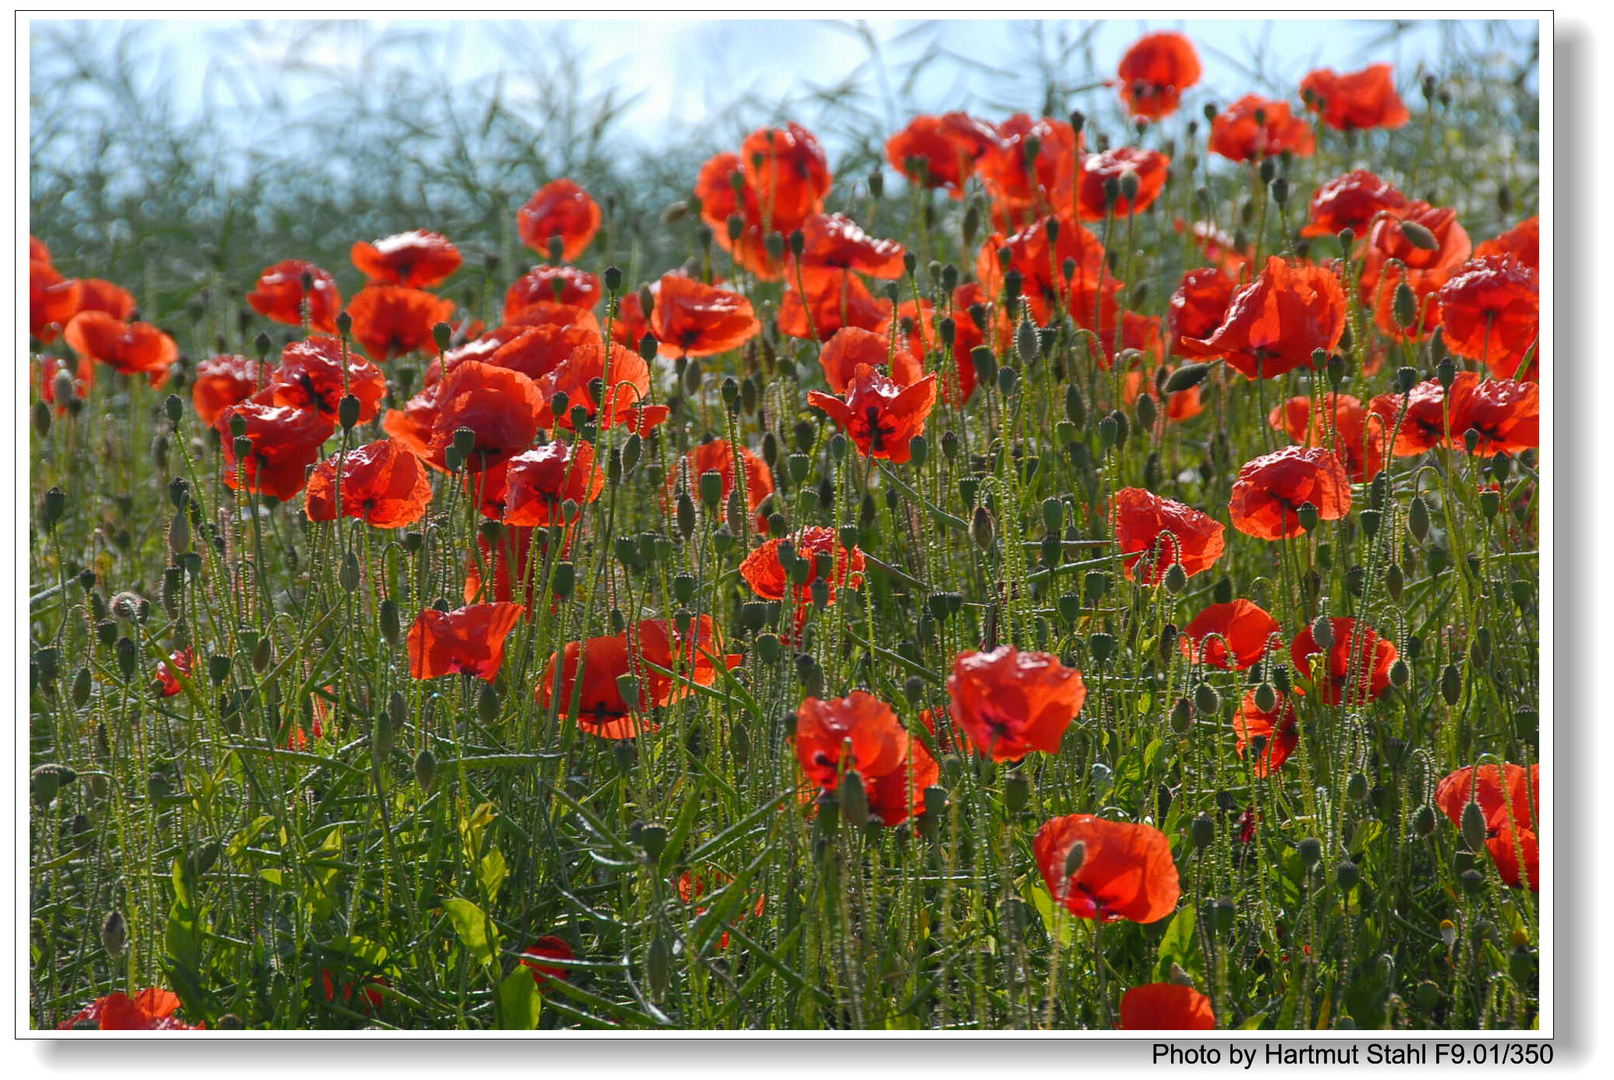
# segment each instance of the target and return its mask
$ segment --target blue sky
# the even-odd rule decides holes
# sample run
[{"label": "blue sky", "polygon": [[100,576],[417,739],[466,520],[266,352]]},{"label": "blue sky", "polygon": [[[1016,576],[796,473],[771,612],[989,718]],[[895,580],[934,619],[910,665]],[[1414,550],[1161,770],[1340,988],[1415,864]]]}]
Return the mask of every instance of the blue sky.
[{"label": "blue sky", "polygon": [[[854,72],[870,55],[868,40],[875,42],[893,80],[930,49],[945,50],[999,68],[1027,67],[1028,24],[1023,20],[868,20],[866,39],[849,22],[831,20],[628,20],[436,20],[373,20],[363,23],[281,21],[255,24],[247,40],[254,56],[232,56],[274,76],[276,89],[294,99],[313,90],[314,83],[282,68],[288,55],[328,66],[361,64],[366,44],[380,30],[417,32],[455,76],[469,79],[519,67],[526,49],[546,49],[563,38],[588,58],[589,81],[639,96],[624,118],[625,132],[652,145],[684,127],[699,128],[714,109],[748,90],[765,100],[778,100],[811,84],[828,85]],[[1302,74],[1319,65],[1349,71],[1379,60],[1395,63],[1404,97],[1416,97],[1413,75],[1421,62],[1441,66],[1449,33],[1482,42],[1485,31],[1478,21],[1406,23],[1399,34],[1383,19],[1239,19],[1102,20],[1089,38],[1097,78],[1111,75],[1124,49],[1144,32],[1179,28],[1195,41],[1206,69],[1200,97],[1225,101],[1253,89],[1292,93]],[[239,20],[171,20],[147,27],[168,56],[161,68],[179,102],[199,102],[220,33],[240,30]],[[995,98],[1014,100],[1018,108],[1037,109],[1038,102],[1017,98],[1017,87],[958,60],[934,63],[912,86],[912,99],[927,110],[976,106]],[[1498,48],[1517,58],[1535,32],[1535,23],[1515,21],[1498,40]],[[1093,21],[1047,20],[1042,27],[1053,41],[1062,30],[1072,41]],[[1079,107],[1110,108],[1114,92],[1097,88],[1074,98]],[[1249,72],[1259,55],[1277,87],[1258,88]]]}]

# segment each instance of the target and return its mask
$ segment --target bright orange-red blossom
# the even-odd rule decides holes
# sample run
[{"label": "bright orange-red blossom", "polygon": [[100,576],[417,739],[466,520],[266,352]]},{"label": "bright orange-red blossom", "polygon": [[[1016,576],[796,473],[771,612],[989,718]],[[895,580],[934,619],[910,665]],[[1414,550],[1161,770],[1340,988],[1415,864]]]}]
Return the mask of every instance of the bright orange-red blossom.
[{"label": "bright orange-red blossom", "polygon": [[1312,656],[1326,653],[1317,681],[1322,700],[1329,705],[1345,704],[1356,705],[1378,699],[1390,685],[1390,670],[1399,655],[1394,645],[1380,636],[1373,628],[1350,617],[1336,617],[1329,620],[1333,639],[1331,647],[1326,650],[1315,641],[1313,626],[1307,625],[1295,638],[1291,647],[1291,659],[1295,669],[1303,675],[1310,675]]},{"label": "bright orange-red blossom", "polygon": [[309,322],[312,329],[327,333],[336,333],[335,317],[342,308],[342,297],[331,274],[314,264],[301,260],[285,260],[264,269],[256,284],[256,288],[245,297],[253,309],[271,320],[293,326],[301,325],[303,320],[302,309],[305,298],[304,279],[308,278],[311,284],[306,296]]},{"label": "bright orange-red blossom", "polygon": [[282,351],[279,365],[272,375],[274,398],[277,404],[314,410],[329,421],[337,419],[340,400],[350,392],[359,402],[358,423],[368,422],[378,414],[386,389],[385,375],[371,361],[347,348],[338,337],[317,336],[306,340],[289,343]]},{"label": "bright orange-red blossom", "polygon": [[153,388],[166,384],[172,365],[178,360],[178,347],[171,337],[151,324],[141,322],[126,323],[104,311],[87,311],[73,317],[66,327],[63,335],[68,344],[80,357],[106,364],[122,374],[145,375]]},{"label": "bright orange-red blossom", "polygon": [[539,413],[547,407],[533,381],[521,373],[474,361],[459,363],[440,384],[438,409],[427,450],[428,459],[438,468],[446,468],[445,455],[459,429],[468,428],[475,434],[471,451],[463,456],[464,467],[471,472],[483,471],[521,452],[531,444],[540,427]]},{"label": "bright orange-red blossom", "polygon": [[1201,64],[1196,51],[1187,37],[1177,32],[1161,32],[1145,36],[1130,47],[1120,61],[1116,82],[1130,115],[1156,121],[1170,115],[1179,107],[1182,91],[1196,84],[1202,75]]},{"label": "bright orange-red blossom", "polygon": [[777,317],[779,331],[788,336],[823,340],[845,326],[874,329],[890,314],[890,302],[873,297],[860,277],[850,271],[818,268],[802,268],[799,283],[794,274],[787,283]]},{"label": "bright orange-red blossom", "polygon": [[523,242],[541,255],[549,255],[551,240],[558,236],[562,242],[561,258],[568,261],[574,260],[587,248],[602,224],[601,210],[587,192],[570,179],[562,178],[550,182],[536,192],[518,213],[518,228]]},{"label": "bright orange-red blossom", "polygon": [[250,442],[250,451],[240,464],[244,467],[246,490],[288,501],[305,488],[308,467],[319,461],[321,447],[334,431],[334,424],[313,410],[274,405],[262,400],[267,395],[259,394],[253,399],[225,408],[214,425],[220,433],[224,460],[222,473],[225,484],[232,489],[239,489],[238,461],[231,421],[238,416],[245,422],[243,437]]},{"label": "bright orange-red blossom", "polygon": [[741,171],[763,210],[764,225],[787,236],[802,225],[810,215],[820,212],[833,180],[824,151],[814,135],[799,124],[791,122],[782,128],[756,130],[743,141],[739,154]]},{"label": "bright orange-red blossom", "polygon": [[1449,409],[1452,446],[1466,447],[1465,437],[1470,430],[1479,434],[1475,452],[1483,455],[1512,454],[1539,447],[1540,386],[1536,382],[1508,379],[1481,379],[1477,373],[1459,372],[1451,387]]},{"label": "bright orange-red blossom", "polygon": [[898,385],[909,386],[924,377],[923,366],[904,346],[901,337],[893,348],[888,329],[884,334],[855,327],[844,327],[830,337],[819,354],[819,361],[829,387],[837,394],[844,393],[860,365],[875,368],[889,368],[889,375]]},{"label": "bright orange-red blossom", "polygon": [[967,651],[956,656],[947,684],[953,719],[969,736],[976,749],[996,761],[1018,761],[1034,750],[1049,753],[1057,752],[1062,737],[1085,703],[1086,689],[1080,672],[1062,665],[1054,654],[1018,650],[1008,644],[989,651]]},{"label": "bright orange-red blossom", "polygon": [[[1006,247],[1010,253],[1009,267],[1022,274],[1022,297],[1030,303],[1033,316],[1038,323],[1046,326],[1053,312],[1066,308],[1072,296],[1087,297],[1080,305],[1088,310],[1072,313],[1091,319],[1096,289],[1111,293],[1123,285],[1106,267],[1104,247],[1097,237],[1065,211],[1055,216],[1040,218],[1008,236],[996,232],[984,242],[976,258],[975,273],[988,298],[995,301],[1001,296],[1004,271],[997,253]],[[1073,272],[1067,280],[1064,268],[1068,260],[1073,264]]]},{"label": "bright orange-red blossom", "polygon": [[[1171,158],[1159,152],[1133,147],[1121,147],[1086,156],[1082,161],[1077,190],[1077,204],[1081,219],[1101,221],[1111,215],[1120,218],[1145,210],[1157,199],[1166,181]],[[1133,197],[1127,198],[1125,178],[1129,172],[1137,179],[1137,191]],[[1107,181],[1116,181],[1118,196],[1112,205],[1105,191]]]},{"label": "bright orange-red blossom", "polygon": [[1213,604],[1203,610],[1181,630],[1181,645],[1184,655],[1193,661],[1228,670],[1246,670],[1259,662],[1272,645],[1280,631],[1280,625],[1269,613],[1249,600],[1237,599],[1231,602]]},{"label": "bright orange-red blossom", "polygon": [[1256,690],[1246,692],[1233,719],[1237,753],[1243,757],[1252,740],[1259,737],[1266,740],[1266,750],[1251,763],[1251,772],[1257,777],[1264,777],[1282,766],[1298,745],[1299,729],[1293,699],[1284,693],[1275,692],[1275,705],[1271,711],[1262,710],[1256,700]]},{"label": "bright orange-red blossom", "polygon": [[[1083,145],[1082,136],[1066,121],[1049,117],[1035,119],[1021,112],[996,125],[997,141],[987,147],[975,167],[994,205],[994,220],[1004,229],[1015,229],[1023,221],[1068,205]],[[1033,141],[1038,145],[1035,159],[1028,158]]]},{"label": "bright orange-red blossom", "polygon": [[1190,986],[1162,982],[1146,984],[1130,989],[1123,995],[1120,1006],[1121,1030],[1214,1030],[1216,1022],[1210,999]]},{"label": "bright orange-red blossom", "polygon": [[[1353,396],[1330,392],[1322,397],[1322,408],[1316,418],[1311,415],[1312,398],[1298,395],[1272,409],[1268,417],[1269,426],[1288,434],[1294,441],[1313,446],[1325,445],[1332,427],[1334,450],[1354,482],[1366,482],[1382,471],[1386,456],[1387,431],[1375,421],[1369,422],[1369,410]],[[1331,424],[1327,419],[1332,412]]]},{"label": "bright orange-red blossom", "polygon": [[[569,500],[580,506],[597,501],[605,485],[605,473],[595,463],[595,447],[582,439],[571,443],[557,440],[519,454],[485,474],[490,486],[498,486],[497,498],[502,505],[502,519],[506,525],[528,527],[563,523],[563,503]],[[488,514],[488,493],[483,494],[483,513]]]},{"label": "bright orange-red blossom", "polygon": [[1397,212],[1408,203],[1407,198],[1396,188],[1366,169],[1356,169],[1328,181],[1318,188],[1310,201],[1310,220],[1300,233],[1305,237],[1335,236],[1345,228],[1351,228],[1360,238],[1380,212]]},{"label": "bright orange-red blossom", "polygon": [[1326,268],[1289,262],[1278,256],[1270,256],[1258,279],[1235,292],[1220,326],[1210,335],[1190,344],[1204,355],[1223,355],[1228,365],[1249,378],[1273,378],[1302,367],[1312,367],[1315,352],[1332,353],[1344,334],[1347,311],[1345,293],[1336,275]]},{"label": "bright orange-red blossom", "polygon": [[516,323],[540,304],[557,303],[589,310],[597,305],[603,294],[603,285],[598,275],[570,266],[553,266],[544,264],[533,267],[510,286],[506,293],[503,310],[505,323]]},{"label": "bright orange-red blossom", "polygon": [[1215,564],[1224,551],[1224,527],[1205,513],[1141,488],[1123,488],[1112,496],[1111,512],[1117,540],[1122,554],[1129,556],[1123,564],[1125,577],[1157,585],[1173,562],[1181,564],[1188,577],[1203,572]]},{"label": "bright orange-red blossom", "polygon": [[507,637],[515,627],[523,611],[522,605],[511,603],[472,604],[449,612],[430,608],[422,610],[409,631],[407,641],[411,676],[416,679],[428,679],[455,674],[473,676],[492,682],[502,665]]},{"label": "bright orange-red blossom", "polygon": [[906,388],[866,364],[858,364],[842,399],[815,390],[809,393],[807,403],[824,411],[847,435],[865,457],[882,458],[900,464],[911,459],[911,439],[923,432],[925,421],[936,400],[936,375],[929,374]]},{"label": "bright orange-red blossom", "polygon": [[183,689],[180,676],[189,677],[195,664],[195,656],[192,650],[185,649],[171,653],[166,661],[159,663],[155,675],[158,695],[165,697],[177,696]]},{"label": "bright orange-red blossom", "polygon": [[1474,257],[1479,258],[1495,255],[1511,255],[1520,263],[1540,274],[1539,247],[1539,216],[1532,216],[1495,238],[1483,242],[1473,251]]},{"label": "bright orange-red blossom", "polygon": [[1235,480],[1229,503],[1230,522],[1241,532],[1267,541],[1302,535],[1306,531],[1298,517],[1299,508],[1308,503],[1316,508],[1320,521],[1343,519],[1351,507],[1350,480],[1339,457],[1320,447],[1289,446],[1245,463]]},{"label": "bright orange-red blossom", "polygon": [[940,116],[926,115],[917,116],[902,130],[888,139],[886,145],[887,161],[911,182],[930,187],[946,187],[953,198],[961,200],[965,183],[974,172],[976,162],[998,139],[991,125],[961,112],[951,112]]},{"label": "bright orange-red blossom", "polygon": [[1177,354],[1196,358],[1218,355],[1200,339],[1209,338],[1221,325],[1234,296],[1239,287],[1234,277],[1217,267],[1200,267],[1186,271],[1178,288],[1170,298],[1167,319],[1173,339],[1172,348]]},{"label": "bright orange-red blossom", "polygon": [[455,272],[462,265],[462,258],[456,246],[445,236],[439,233],[417,229],[370,242],[356,242],[351,249],[351,261],[372,283],[399,285],[412,288],[427,288],[440,283]]},{"label": "bright orange-red blossom", "polygon": [[[541,403],[536,422],[539,427],[575,429],[574,411],[580,407],[589,419],[597,420],[602,429],[620,425],[645,437],[669,415],[669,406],[644,404],[651,388],[650,370],[642,355],[611,342],[608,347],[601,336],[592,335],[583,341],[557,366],[534,381]],[[570,404],[562,415],[553,415],[552,408],[556,393],[565,393]],[[600,379],[604,401],[597,400],[593,388],[594,381]]]},{"label": "bright orange-red blossom", "polygon": [[[676,465],[669,471],[666,481],[667,494],[671,495],[682,481],[692,493],[698,491],[701,476],[708,472],[716,472],[721,479],[720,505],[725,506],[737,482],[732,444],[727,439],[716,439],[697,445],[686,454],[687,473]],[[775,489],[772,473],[764,461],[743,445],[738,448],[745,475],[747,509],[754,513],[753,525],[755,532],[765,535],[768,531],[767,515],[757,510]]]},{"label": "bright orange-red blossom", "polygon": [[[1437,380],[1431,379],[1414,385],[1407,394],[1383,394],[1374,398],[1369,406],[1370,413],[1382,420],[1385,432],[1396,432],[1392,451],[1397,457],[1418,455],[1446,443],[1448,435],[1445,411],[1445,392]],[[1377,428],[1377,420],[1371,424]]]},{"label": "bright orange-red blossom", "polygon": [[864,690],[854,690],[845,698],[833,700],[805,699],[798,709],[794,740],[796,756],[810,780],[824,792],[838,789],[842,772],[857,771],[863,781],[871,812],[889,828],[924,810],[923,790],[937,781],[940,768],[923,744],[909,737],[888,705]]},{"label": "bright orange-red blossom", "polygon": [[905,271],[903,245],[895,241],[872,238],[854,221],[842,214],[813,214],[802,225],[803,249],[800,259],[804,268],[852,270],[877,278],[886,279],[900,278]]},{"label": "bright orange-red blossom", "polygon": [[197,365],[192,386],[192,400],[199,417],[207,426],[213,426],[224,409],[244,401],[269,384],[271,369],[269,365],[247,357],[231,354],[223,354],[203,360]]},{"label": "bright orange-red blossom", "polygon": [[735,292],[676,273],[669,273],[661,278],[649,322],[649,332],[660,342],[659,353],[668,357],[713,355],[737,348],[753,338],[761,329],[749,299]]},{"label": "bright orange-red blossom", "polygon": [[202,1030],[206,1024],[187,1024],[173,1015],[181,1006],[180,998],[172,992],[158,987],[151,987],[141,991],[132,998],[120,991],[98,999],[71,1018],[58,1026],[59,1030],[97,1029],[102,1030]]},{"label": "bright orange-red blossom", "polygon": [[[631,646],[628,632],[569,643],[560,655],[552,656],[534,694],[539,707],[546,709],[554,702],[560,717],[570,717],[576,696],[576,721],[583,731],[605,738],[626,740],[658,729],[647,715],[652,708],[663,707],[693,694],[691,684],[709,686],[716,680],[718,663],[731,670],[743,660],[742,655],[724,655],[722,642],[711,616],[703,615],[682,634],[667,620],[643,620],[632,629],[636,647]],[[636,701],[629,702],[624,696],[625,675],[637,681]],[[656,668],[677,672],[677,679]]]},{"label": "bright orange-red blossom", "polygon": [[304,510],[311,521],[332,521],[338,516],[338,467],[341,471],[340,515],[357,518],[376,528],[397,529],[415,523],[424,516],[432,494],[428,471],[418,457],[396,439],[384,439],[327,458],[314,469],[307,486]]},{"label": "bright orange-red blossom", "polygon": [[422,290],[392,285],[367,285],[348,302],[347,310],[352,319],[352,335],[371,358],[380,362],[433,345],[433,327],[451,319],[455,310],[454,303]]},{"label": "bright orange-red blossom", "polygon": [[1356,72],[1338,74],[1328,68],[1311,71],[1301,82],[1300,90],[1309,110],[1320,114],[1324,123],[1337,130],[1392,129],[1404,126],[1410,119],[1410,114],[1394,88],[1391,64],[1380,63]]},{"label": "bright orange-red blossom", "polygon": [[[1470,800],[1477,803],[1484,818],[1486,831],[1485,845],[1504,881],[1511,886],[1519,886],[1527,879],[1531,891],[1539,891],[1540,776],[1538,763],[1526,768],[1512,763],[1499,766],[1493,764],[1459,769],[1443,778],[1437,785],[1434,802],[1459,829],[1462,825],[1462,813]],[[1521,875],[1519,851],[1522,847],[1525,866]]]},{"label": "bright orange-red blossom", "polygon": [[[862,551],[854,545],[850,550],[841,544],[835,530],[828,526],[807,526],[788,537],[769,540],[750,553],[740,564],[740,574],[757,595],[766,600],[781,601],[791,586],[798,606],[798,618],[804,616],[813,583],[823,578],[828,584],[827,602],[833,603],[839,588],[860,589],[866,563]],[[807,569],[804,579],[798,583],[792,583],[781,553],[788,543],[795,557],[806,561]],[[820,569],[820,559],[828,561]]]},{"label": "bright orange-red blossom", "polygon": [[[1511,379],[1540,337],[1539,288],[1536,272],[1511,257],[1491,255],[1463,264],[1439,291],[1444,344],[1455,355],[1485,363],[1494,376]],[[1539,363],[1533,358],[1528,374],[1533,375]]]},{"label": "bright orange-red blossom", "polygon": [[1114,822],[1087,813],[1049,819],[1038,831],[1032,843],[1035,860],[1053,899],[1077,916],[1108,922],[1123,918],[1138,923],[1153,923],[1173,913],[1180,895],[1179,877],[1166,836],[1152,825]]},{"label": "bright orange-red blossom", "polygon": [[1236,162],[1253,162],[1289,151],[1298,157],[1307,157],[1315,153],[1315,138],[1310,125],[1305,119],[1293,116],[1289,103],[1249,94],[1214,117],[1209,144],[1211,151]]},{"label": "bright orange-red blossom", "polygon": [[552,934],[543,936],[523,950],[520,961],[521,965],[530,971],[536,984],[541,988],[547,986],[553,978],[567,979],[570,975],[570,969],[542,963],[545,959],[575,960],[575,952],[565,938]]}]

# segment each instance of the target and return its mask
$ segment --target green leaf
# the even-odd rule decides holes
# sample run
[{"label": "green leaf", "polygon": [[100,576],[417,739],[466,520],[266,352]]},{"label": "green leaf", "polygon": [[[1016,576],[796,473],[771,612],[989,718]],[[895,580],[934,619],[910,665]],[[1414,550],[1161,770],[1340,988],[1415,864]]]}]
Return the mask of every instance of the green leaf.
[{"label": "green leaf", "polygon": [[502,1028],[508,1030],[532,1030],[537,1027],[542,1010],[542,999],[532,972],[519,964],[499,985],[497,991]]},{"label": "green leaf", "polygon": [[452,898],[444,901],[443,906],[459,938],[479,964],[490,968],[494,965],[499,949],[497,931],[480,908],[469,900],[461,898]]},{"label": "green leaf", "polygon": [[1039,913],[1050,936],[1056,938],[1062,946],[1069,946],[1075,942],[1073,920],[1067,916],[1063,908],[1056,906],[1050,892],[1042,885],[1027,884],[1023,896]]},{"label": "green leaf", "polygon": [[508,874],[507,862],[501,851],[495,848],[479,862],[479,872],[486,896],[490,899],[496,898],[501,887]]},{"label": "green leaf", "polygon": [[1162,982],[1169,980],[1172,965],[1176,964],[1192,974],[1201,960],[1200,952],[1193,945],[1197,925],[1195,904],[1186,904],[1170,921],[1157,949],[1157,960],[1154,970],[1153,981]]}]

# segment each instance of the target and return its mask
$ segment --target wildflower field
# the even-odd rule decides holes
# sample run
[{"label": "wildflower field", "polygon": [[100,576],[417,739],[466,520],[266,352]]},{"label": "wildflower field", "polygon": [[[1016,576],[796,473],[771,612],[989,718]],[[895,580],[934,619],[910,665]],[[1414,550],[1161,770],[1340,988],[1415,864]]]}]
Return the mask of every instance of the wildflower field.
[{"label": "wildflower field", "polygon": [[[1542,769],[1539,759],[1540,277],[1534,40],[1417,70],[1385,62],[1212,96],[1191,34],[1159,29],[1091,65],[1011,107],[908,114],[889,128],[840,112],[756,112],[725,141],[635,177],[545,148],[450,198],[353,190],[297,213],[172,190],[119,193],[114,154],[63,172],[47,97],[36,103],[29,279],[29,1015],[37,1029],[1530,1029],[1540,1024]],[[861,134],[838,156],[815,133],[815,117]],[[481,130],[522,138],[506,105]]]}]

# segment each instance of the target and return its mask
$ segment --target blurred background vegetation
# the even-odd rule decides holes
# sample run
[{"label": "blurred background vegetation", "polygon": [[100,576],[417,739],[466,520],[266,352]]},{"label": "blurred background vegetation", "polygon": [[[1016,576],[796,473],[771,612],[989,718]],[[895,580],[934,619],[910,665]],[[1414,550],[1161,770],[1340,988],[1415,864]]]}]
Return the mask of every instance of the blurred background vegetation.
[{"label": "blurred background vegetation", "polygon": [[[1127,23],[728,23],[708,51],[716,74],[673,99],[661,79],[688,83],[707,57],[686,57],[676,70],[641,51],[600,66],[595,60],[612,27],[574,34],[564,23],[467,22],[437,27],[355,22],[217,23],[50,21],[31,24],[30,231],[48,244],[64,273],[109,278],[137,292],[147,318],[173,320],[219,301],[239,302],[262,267],[284,258],[307,258],[336,273],[345,296],[361,283],[347,260],[351,242],[420,227],[441,230],[461,245],[470,268],[483,256],[497,257],[499,288],[535,258],[518,246],[515,212],[539,185],[562,174],[582,182],[608,210],[607,229],[586,261],[624,265],[631,283],[686,259],[697,243],[694,214],[669,224],[664,212],[688,195],[700,163],[758,126],[788,118],[806,124],[823,139],[838,177],[830,208],[863,207],[869,173],[884,163],[883,141],[915,113],[963,108],[995,121],[1018,111],[1064,116],[1080,107],[1113,142],[1130,139],[1114,91],[1104,85],[1126,43],[1155,25]],[[1239,47],[1202,43],[1207,75],[1181,116],[1250,90],[1293,99],[1303,72],[1324,62],[1342,69],[1388,59],[1420,124],[1420,81],[1431,73],[1450,100],[1429,145],[1405,137],[1361,148],[1377,172],[1405,179],[1418,154],[1442,153],[1460,167],[1425,172],[1464,177],[1456,190],[1409,192],[1454,207],[1477,240],[1534,209],[1538,144],[1538,40],[1534,22],[1191,23],[1190,36],[1239,33]],[[827,79],[791,74],[801,66],[767,60],[753,45],[798,33],[817,32],[840,66],[818,63]],[[912,203],[895,197],[880,232],[899,233]],[[467,272],[449,294],[468,301],[482,275]],[[1146,137],[1154,143],[1183,135],[1175,122]],[[729,77],[728,71],[764,72],[784,68],[771,79]],[[1497,203],[1503,185],[1522,212]]]}]

